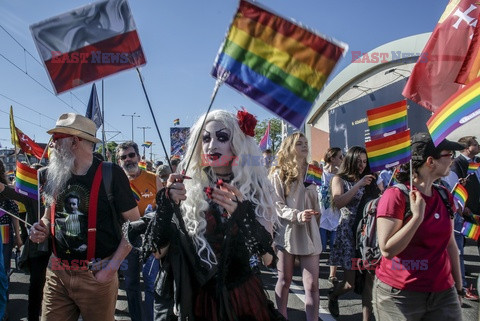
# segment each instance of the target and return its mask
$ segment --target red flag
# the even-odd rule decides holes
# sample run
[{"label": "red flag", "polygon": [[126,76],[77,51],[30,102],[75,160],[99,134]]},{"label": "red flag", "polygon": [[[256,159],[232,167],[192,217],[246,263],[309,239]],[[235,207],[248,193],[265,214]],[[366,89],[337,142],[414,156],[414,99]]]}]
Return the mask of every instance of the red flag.
[{"label": "red flag", "polygon": [[[41,159],[44,151],[44,149],[37,144],[20,130],[19,129],[15,127],[18,139],[17,142],[20,146],[20,147],[26,154],[35,156],[36,158]],[[48,158],[47,154],[45,152],[44,158]]]},{"label": "red flag", "polygon": [[453,94],[463,86],[454,82],[465,59],[470,42],[480,9],[480,4],[475,0],[451,0],[434,30],[413,70],[411,75],[402,93],[406,98],[410,99],[428,109],[434,111],[438,108]]},{"label": "red flag", "polygon": [[[480,23],[477,22],[477,24],[474,30],[474,34],[471,41],[465,60],[458,76],[456,80],[459,83],[464,84],[468,84],[473,80],[480,76]],[[479,12],[478,18],[480,18],[480,14]]]},{"label": "red flag", "polygon": [[146,62],[134,21],[127,0],[108,0],[94,3],[35,24],[30,27],[36,46],[48,72],[54,88],[57,94],[121,71],[138,66],[144,65]]}]

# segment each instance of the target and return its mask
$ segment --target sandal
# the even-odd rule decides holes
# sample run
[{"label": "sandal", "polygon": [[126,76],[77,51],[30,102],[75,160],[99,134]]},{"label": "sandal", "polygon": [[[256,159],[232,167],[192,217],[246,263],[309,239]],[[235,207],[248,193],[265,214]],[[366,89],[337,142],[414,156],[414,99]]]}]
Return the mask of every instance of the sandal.
[{"label": "sandal", "polygon": [[328,280],[334,287],[338,282],[338,279],[334,276],[330,276],[329,275]]}]

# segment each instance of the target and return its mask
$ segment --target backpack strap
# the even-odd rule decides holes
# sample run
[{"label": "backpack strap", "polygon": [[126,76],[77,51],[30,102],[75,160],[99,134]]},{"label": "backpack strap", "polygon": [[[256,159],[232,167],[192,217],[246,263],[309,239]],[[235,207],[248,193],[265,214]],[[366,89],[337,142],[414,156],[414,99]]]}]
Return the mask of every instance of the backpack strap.
[{"label": "backpack strap", "polygon": [[405,196],[406,203],[405,204],[405,208],[404,221],[409,217],[412,215],[411,209],[410,207],[409,190],[405,184],[399,183],[390,187],[391,188],[396,188],[402,191]]},{"label": "backpack strap", "polygon": [[433,184],[433,186],[439,193],[443,202],[446,207],[451,219],[455,218],[454,217],[454,213],[453,209],[452,209],[447,190],[442,186],[438,184]]}]

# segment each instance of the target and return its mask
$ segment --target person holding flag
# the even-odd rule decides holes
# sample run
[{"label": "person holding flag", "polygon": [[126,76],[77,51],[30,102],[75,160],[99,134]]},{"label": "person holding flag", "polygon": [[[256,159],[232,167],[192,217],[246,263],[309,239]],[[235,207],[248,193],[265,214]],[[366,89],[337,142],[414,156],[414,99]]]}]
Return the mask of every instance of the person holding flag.
[{"label": "person holding flag", "polygon": [[408,211],[406,196],[398,189],[387,189],[377,205],[377,231],[378,243],[383,257],[377,270],[373,291],[374,312],[377,320],[449,320],[454,321],[462,319],[461,298],[464,295],[460,270],[459,255],[454,236],[453,221],[455,206],[452,195],[444,187],[434,185],[435,180],[448,175],[452,161],[452,151],[465,149],[463,145],[446,140],[441,141],[436,147],[428,133],[418,133],[412,137],[411,144],[412,159],[410,163],[401,165],[397,178],[399,182],[410,188]]},{"label": "person holding flag", "polygon": [[289,292],[293,274],[295,258],[298,257],[303,271],[302,279],[306,296],[305,303],[306,317],[308,321],[318,320],[319,298],[318,278],[319,272],[319,255],[322,250],[322,246],[319,229],[319,218],[320,210],[316,185],[304,183],[308,165],[307,160],[309,150],[307,138],[301,133],[297,132],[286,138],[282,143],[277,154],[277,164],[270,170],[270,178],[275,189],[277,212],[280,222],[276,230],[275,245],[279,260],[277,264],[278,278],[275,290],[277,305],[280,312],[287,319],[287,305]]},{"label": "person holding flag", "polygon": [[179,171],[189,175],[174,173],[169,176],[166,187],[157,193],[157,212],[147,231],[143,247],[144,256],[149,256],[153,251],[162,262],[156,288],[155,320],[214,320],[223,321],[246,320],[270,321],[283,319],[267,299],[260,280],[250,268],[249,259],[253,254],[259,255],[267,266],[273,264],[272,232],[276,216],[272,194],[273,190],[263,167],[258,165],[249,166],[241,163],[234,163],[237,156],[246,154],[260,158],[260,151],[253,137],[256,119],[246,111],[239,111],[237,115],[221,110],[215,110],[200,118],[193,126],[187,146],[189,146],[184,159],[179,165]]}]

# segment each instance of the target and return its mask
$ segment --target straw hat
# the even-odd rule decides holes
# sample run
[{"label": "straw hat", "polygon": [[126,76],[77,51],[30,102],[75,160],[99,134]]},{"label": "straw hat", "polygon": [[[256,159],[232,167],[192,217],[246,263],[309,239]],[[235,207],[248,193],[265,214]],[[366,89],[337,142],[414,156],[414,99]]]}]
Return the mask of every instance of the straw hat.
[{"label": "straw hat", "polygon": [[81,115],[73,113],[65,113],[60,116],[56,123],[56,127],[46,132],[49,134],[58,133],[68,134],[79,137],[88,141],[96,143],[101,141],[95,137],[97,128],[94,122],[90,119]]}]

